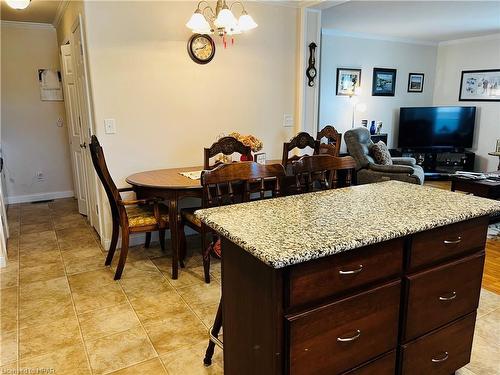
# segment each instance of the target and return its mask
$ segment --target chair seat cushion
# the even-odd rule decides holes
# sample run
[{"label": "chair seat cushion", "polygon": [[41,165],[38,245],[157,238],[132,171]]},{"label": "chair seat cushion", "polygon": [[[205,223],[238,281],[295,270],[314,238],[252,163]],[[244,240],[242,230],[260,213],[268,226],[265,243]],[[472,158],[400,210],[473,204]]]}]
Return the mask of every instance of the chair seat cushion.
[{"label": "chair seat cushion", "polygon": [[389,151],[386,145],[383,141],[379,141],[379,142],[372,145],[369,150],[370,154],[374,159],[376,163],[376,164],[383,165],[393,165],[393,162]]},{"label": "chair seat cushion", "polygon": [[169,222],[168,208],[160,204],[159,206],[160,210],[160,223],[158,223],[156,219],[154,214],[154,210],[152,205],[148,205],[126,206],[126,209],[130,228],[131,227],[135,227],[155,225],[164,225]]},{"label": "chair seat cushion", "polygon": [[181,216],[182,220],[188,221],[198,227],[201,227],[201,220],[193,213],[197,210],[201,208],[197,207],[193,207],[191,208],[187,208],[181,209]]}]

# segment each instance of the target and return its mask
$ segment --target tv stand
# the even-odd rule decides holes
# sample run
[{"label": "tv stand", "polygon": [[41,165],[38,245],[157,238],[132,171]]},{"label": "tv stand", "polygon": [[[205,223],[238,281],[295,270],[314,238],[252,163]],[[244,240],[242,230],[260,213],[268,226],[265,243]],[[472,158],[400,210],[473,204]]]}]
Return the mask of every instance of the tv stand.
[{"label": "tv stand", "polygon": [[474,167],[475,153],[463,150],[443,149],[427,149],[417,150],[399,149],[397,150],[392,150],[393,157],[394,156],[412,157],[416,159],[418,165],[422,166],[424,170],[427,179],[448,179],[457,171],[473,171]]}]

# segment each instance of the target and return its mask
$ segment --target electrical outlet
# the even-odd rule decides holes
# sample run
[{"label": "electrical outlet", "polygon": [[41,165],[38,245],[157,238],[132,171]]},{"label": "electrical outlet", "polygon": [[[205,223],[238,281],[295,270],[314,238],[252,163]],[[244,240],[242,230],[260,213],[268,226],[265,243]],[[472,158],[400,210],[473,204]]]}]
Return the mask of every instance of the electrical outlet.
[{"label": "electrical outlet", "polygon": [[115,134],[116,132],[116,123],[115,119],[104,119],[105,130],[105,134]]},{"label": "electrical outlet", "polygon": [[35,178],[40,182],[45,180],[45,176],[42,171],[37,171],[35,175]]},{"label": "electrical outlet", "polygon": [[64,122],[62,117],[60,117],[59,119],[58,117],[57,123],[57,127],[63,127],[64,123]]},{"label": "electrical outlet", "polygon": [[286,127],[293,127],[293,115],[288,114],[284,114],[283,119],[283,126]]}]

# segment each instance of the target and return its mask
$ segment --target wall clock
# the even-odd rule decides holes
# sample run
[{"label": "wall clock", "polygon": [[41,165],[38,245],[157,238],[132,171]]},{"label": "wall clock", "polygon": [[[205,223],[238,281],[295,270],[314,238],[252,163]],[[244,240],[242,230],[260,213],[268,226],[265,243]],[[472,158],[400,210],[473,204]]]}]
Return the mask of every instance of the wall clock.
[{"label": "wall clock", "polygon": [[187,44],[188,53],[193,61],[199,64],[206,64],[210,62],[213,58],[215,54],[215,44],[213,40],[209,35],[205,34],[193,34],[189,40]]},{"label": "wall clock", "polygon": [[306,71],[306,75],[308,79],[308,85],[309,87],[313,87],[315,83],[314,84],[314,80],[317,74],[317,71],[315,65],[315,52],[317,45],[313,42],[309,44],[309,54],[310,54],[308,63],[308,67]]}]

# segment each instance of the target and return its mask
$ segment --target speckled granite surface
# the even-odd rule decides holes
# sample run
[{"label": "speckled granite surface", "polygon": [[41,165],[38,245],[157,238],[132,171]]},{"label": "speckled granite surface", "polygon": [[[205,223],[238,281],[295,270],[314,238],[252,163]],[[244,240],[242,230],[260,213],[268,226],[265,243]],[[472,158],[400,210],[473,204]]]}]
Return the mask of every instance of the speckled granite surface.
[{"label": "speckled granite surface", "polygon": [[200,210],[195,212],[203,222],[234,242],[251,254],[274,268],[280,268],[318,258],[433,228],[500,211],[500,202],[428,187],[393,181],[253,202]]}]

